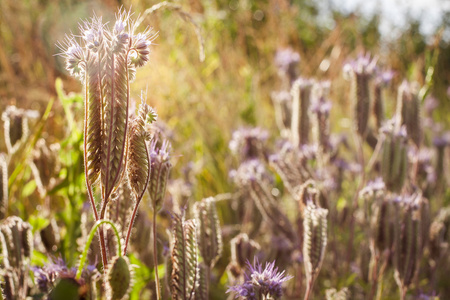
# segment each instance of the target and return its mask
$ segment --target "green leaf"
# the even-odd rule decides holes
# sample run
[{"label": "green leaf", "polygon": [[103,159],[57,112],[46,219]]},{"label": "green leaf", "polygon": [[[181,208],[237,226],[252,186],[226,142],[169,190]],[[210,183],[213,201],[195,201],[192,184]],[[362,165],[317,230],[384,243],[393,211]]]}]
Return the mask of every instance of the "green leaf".
[{"label": "green leaf", "polygon": [[37,181],[33,180],[24,185],[24,186],[22,190],[22,197],[27,198],[25,197],[29,197],[32,193],[33,194],[36,189],[36,182]]},{"label": "green leaf", "polygon": [[33,234],[41,230],[47,226],[49,225],[50,221],[46,218],[38,216],[31,215],[28,220],[28,223],[32,226],[33,232]]}]

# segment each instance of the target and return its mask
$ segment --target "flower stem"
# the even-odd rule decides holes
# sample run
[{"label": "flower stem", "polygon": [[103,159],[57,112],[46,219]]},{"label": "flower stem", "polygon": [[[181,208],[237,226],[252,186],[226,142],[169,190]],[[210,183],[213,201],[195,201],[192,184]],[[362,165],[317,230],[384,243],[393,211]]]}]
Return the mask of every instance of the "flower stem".
[{"label": "flower stem", "polygon": [[98,220],[94,225],[91,230],[83,252],[80,258],[80,261],[76,275],[76,279],[80,279],[82,271],[83,268],[87,257],[87,253],[97,230],[102,224],[106,223],[110,225],[114,231],[115,234],[117,239],[118,245],[118,249],[117,254],[120,258],[121,254],[122,256],[120,237],[117,229],[113,222],[112,222],[108,220]]},{"label": "flower stem", "polygon": [[160,293],[160,287],[158,271],[158,266],[157,247],[157,238],[156,223],[156,219],[157,213],[156,208],[154,208],[153,213],[153,253],[154,261],[155,281],[155,285],[157,300],[161,300]]}]

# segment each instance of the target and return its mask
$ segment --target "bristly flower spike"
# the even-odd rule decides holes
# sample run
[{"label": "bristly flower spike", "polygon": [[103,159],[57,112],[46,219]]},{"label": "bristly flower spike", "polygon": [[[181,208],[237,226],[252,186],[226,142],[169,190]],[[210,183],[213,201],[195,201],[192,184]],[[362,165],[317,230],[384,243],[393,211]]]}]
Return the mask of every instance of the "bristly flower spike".
[{"label": "bristly flower spike", "polygon": [[250,272],[245,274],[245,283],[230,287],[226,292],[234,292],[236,295],[236,299],[240,297],[247,300],[281,299],[282,293],[282,284],[287,281],[293,278],[291,275],[285,275],[285,271],[278,272],[278,267],[275,267],[275,261],[268,263],[266,262],[264,270],[261,263],[255,258],[253,264],[247,261],[247,265]]},{"label": "bristly flower spike", "polygon": [[172,165],[170,162],[170,144],[167,140],[163,141],[161,146],[158,147],[158,140],[153,140],[150,145],[150,150],[149,148],[150,156],[151,170],[150,181],[148,187],[148,191],[150,195],[152,207],[156,211],[160,210],[164,199],[168,178]]},{"label": "bristly flower spike", "polygon": [[[131,13],[122,8],[116,16],[116,21],[112,29],[102,23],[102,19],[94,16],[90,21],[83,22],[80,26],[81,38],[77,39],[74,35],[67,37],[65,42],[59,45],[66,60],[66,67],[72,76],[78,77],[84,85],[85,93],[84,156],[87,188],[95,220],[104,219],[107,206],[113,193],[119,187],[126,169],[128,124],[129,118],[128,114],[130,99],[130,83],[134,77],[136,66],[142,66],[148,61],[149,47],[155,36],[150,36],[150,28],[140,34],[135,34],[136,24],[130,21]],[[102,192],[100,215],[97,211],[92,188],[97,182],[101,182]],[[103,265],[107,268],[106,249],[102,229],[100,232]],[[134,184],[134,189],[142,189],[142,186]]]},{"label": "bristly flower spike", "polygon": [[311,294],[314,283],[320,270],[324,258],[327,241],[327,218],[328,210],[317,207],[310,201],[306,206],[303,223],[304,232],[303,243],[303,250],[305,270],[307,281],[307,289],[304,300],[308,300]]},{"label": "bristly flower spike", "polygon": [[344,74],[351,79],[352,85],[352,92],[351,92],[355,107],[355,113],[354,117],[356,124],[356,128],[359,135],[364,138],[367,133],[368,123],[371,103],[369,87],[369,82],[373,75],[376,69],[377,58],[372,59],[369,53],[365,55],[361,55],[354,61],[344,66]]}]

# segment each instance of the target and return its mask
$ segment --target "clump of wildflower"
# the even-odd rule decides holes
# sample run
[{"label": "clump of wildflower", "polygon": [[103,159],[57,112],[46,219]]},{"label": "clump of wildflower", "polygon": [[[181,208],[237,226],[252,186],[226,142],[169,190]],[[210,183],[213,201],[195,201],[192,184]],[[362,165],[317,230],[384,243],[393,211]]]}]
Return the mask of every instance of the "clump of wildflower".
[{"label": "clump of wildflower", "polygon": [[46,293],[51,290],[54,286],[57,279],[63,277],[69,277],[74,278],[76,273],[76,268],[69,269],[61,258],[57,258],[42,266],[44,267],[33,267],[32,270],[34,273],[36,283],[40,291]]},{"label": "clump of wildflower", "polygon": [[264,270],[261,263],[255,258],[252,266],[248,261],[247,263],[249,271],[250,272],[245,274],[245,283],[230,287],[227,292],[235,292],[236,298],[240,298],[248,300],[276,299],[280,299],[282,295],[282,284],[294,277],[285,274],[286,271],[278,272],[278,267],[275,267],[275,261],[271,263],[266,263]]},{"label": "clump of wildflower", "polygon": [[300,61],[300,57],[299,53],[295,52],[290,47],[285,49],[280,49],[276,51],[275,58],[275,64],[278,70],[278,74],[282,79],[287,81],[291,84],[297,77],[297,67]]},{"label": "clump of wildflower", "polygon": [[238,155],[242,161],[255,158],[264,158],[264,143],[268,137],[268,132],[260,128],[256,127],[257,128],[242,128],[233,132],[232,138],[229,143],[229,147],[233,154]]}]

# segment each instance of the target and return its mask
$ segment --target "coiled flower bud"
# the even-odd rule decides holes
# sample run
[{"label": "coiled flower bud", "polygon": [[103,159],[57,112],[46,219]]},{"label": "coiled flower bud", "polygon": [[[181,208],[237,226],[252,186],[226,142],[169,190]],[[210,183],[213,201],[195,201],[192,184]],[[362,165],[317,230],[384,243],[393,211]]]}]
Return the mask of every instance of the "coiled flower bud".
[{"label": "coiled flower bud", "polygon": [[311,202],[309,202],[306,206],[303,223],[304,232],[303,243],[303,251],[305,270],[308,283],[312,286],[320,270],[324,258],[327,241],[327,218],[328,210],[318,207]]},{"label": "coiled flower bud", "polygon": [[354,118],[357,131],[361,137],[365,138],[367,132],[369,116],[371,104],[369,85],[369,82],[373,75],[376,68],[377,59],[371,59],[370,54],[361,55],[354,61],[344,66],[344,72],[351,80],[351,95],[355,108]]},{"label": "coiled flower bud", "polygon": [[231,260],[237,263],[241,268],[245,267],[247,261],[251,261],[254,257],[257,252],[261,249],[261,246],[256,242],[248,237],[248,235],[244,233],[241,233],[235,237],[230,241],[231,253]]},{"label": "coiled flower bud", "polygon": [[278,92],[274,92],[270,95],[274,106],[275,112],[275,120],[281,134],[283,138],[290,138],[290,130],[292,122],[291,120],[292,116],[292,97],[290,93],[286,91],[282,91]]},{"label": "coiled flower bud", "polygon": [[397,116],[401,116],[402,124],[406,125],[408,136],[415,144],[418,148],[420,146],[422,139],[423,132],[421,121],[422,121],[421,112],[420,100],[418,94],[418,85],[409,83],[407,81],[403,81],[399,88],[397,103]]},{"label": "coiled flower bud", "polygon": [[5,143],[9,154],[15,153],[21,145],[25,142],[29,135],[29,120],[38,118],[38,112],[32,110],[28,110],[20,109],[14,106],[8,106],[2,114],[2,119],[4,122],[4,131]]},{"label": "coiled flower bud", "polygon": [[106,281],[107,285],[106,287],[108,299],[112,300],[116,300],[125,299],[128,295],[132,287],[133,283],[133,274],[128,258],[124,256],[115,256],[110,262],[108,267],[108,271],[106,275],[107,280]]},{"label": "coiled flower bud", "polygon": [[134,118],[130,125],[130,130],[128,134],[128,152],[127,171],[128,181],[137,199],[139,199],[139,195],[143,193],[146,185],[150,167],[149,162],[149,155],[146,142],[151,138],[149,133],[146,129],[146,124],[150,124],[156,120],[157,116],[153,109],[144,103],[140,105],[138,116]]},{"label": "coiled flower bud", "polygon": [[389,83],[392,79],[394,74],[392,71],[388,71],[384,72],[378,72],[374,80],[374,95],[373,112],[375,117],[376,125],[376,129],[378,130],[381,128],[385,118],[384,113],[384,107],[382,91]]},{"label": "coiled flower bud", "polygon": [[394,254],[393,258],[395,269],[395,279],[400,289],[400,293],[403,295],[402,300],[414,278],[422,254],[421,239],[421,215],[420,210],[422,198],[420,194],[412,194],[414,195],[400,196],[395,199],[396,203],[395,218],[396,222],[394,228]]},{"label": "coiled flower bud", "polygon": [[151,142],[149,151],[150,153],[150,161],[151,167],[150,180],[148,186],[148,190],[153,208],[156,211],[160,211],[165,195],[168,178],[172,165],[170,162],[170,145],[168,141],[164,141],[159,149],[157,146],[157,141],[155,140]]},{"label": "coiled flower bud", "polygon": [[407,140],[406,129],[403,125],[399,130],[395,125],[397,124],[390,122],[384,126],[382,130],[382,135],[383,141],[381,153],[381,171],[383,180],[388,190],[395,192],[401,191],[407,175],[408,160],[407,157]]},{"label": "coiled flower bud", "polygon": [[291,92],[293,101],[292,106],[292,117],[291,130],[292,142],[294,146],[299,146],[304,144],[308,144],[309,140],[310,124],[309,109],[311,102],[311,94],[314,81],[310,79],[299,78],[293,82]]},{"label": "coiled flower bud", "polygon": [[195,203],[194,208],[195,216],[198,226],[198,236],[200,253],[207,267],[212,268],[221,255],[222,251],[222,235],[214,198],[211,197]]},{"label": "coiled flower bud", "polygon": [[331,107],[331,103],[327,99],[329,92],[330,86],[330,82],[321,82],[314,85],[313,96],[313,102],[310,109],[311,117],[313,121],[313,130],[315,142],[318,146],[319,158],[323,167],[328,160],[329,153],[331,148],[330,137],[330,122],[329,118]]}]

